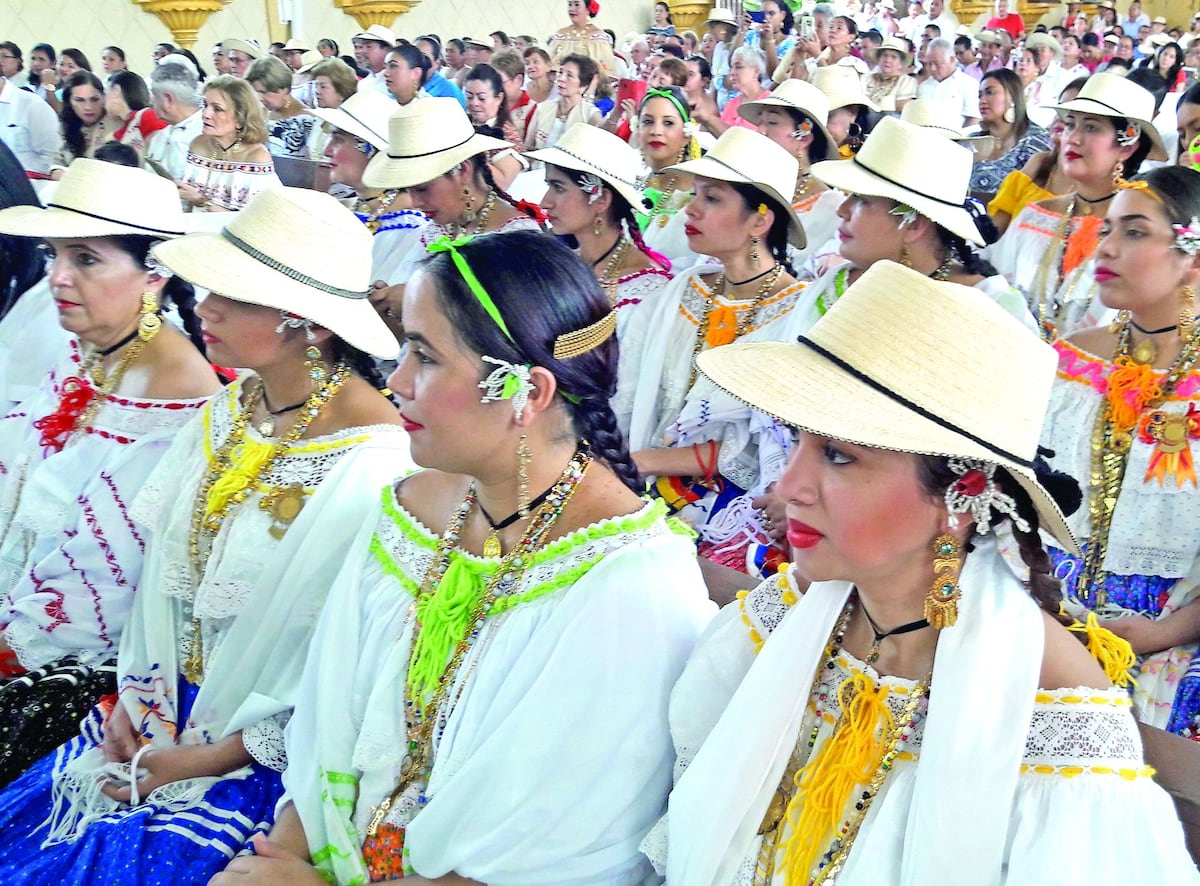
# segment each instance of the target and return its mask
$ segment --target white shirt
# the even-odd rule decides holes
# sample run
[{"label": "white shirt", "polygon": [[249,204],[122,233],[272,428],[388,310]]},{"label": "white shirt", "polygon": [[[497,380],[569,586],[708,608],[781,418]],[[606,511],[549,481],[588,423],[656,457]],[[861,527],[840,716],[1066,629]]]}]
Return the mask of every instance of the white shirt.
[{"label": "white shirt", "polygon": [[383,70],[379,72],[369,74],[360,80],[357,87],[357,92],[363,92],[371,89],[375,89],[384,95],[390,98],[392,97],[385,80]]},{"label": "white shirt", "polygon": [[0,137],[26,169],[43,173],[48,172],[52,158],[60,143],[58,117],[46,102],[6,80],[2,80],[3,85],[0,89]]},{"label": "white shirt", "polygon": [[946,80],[937,81],[932,78],[921,81],[918,86],[916,97],[933,99],[950,104],[961,117],[960,125],[964,125],[967,119],[978,119],[980,115],[978,94],[979,84],[974,78],[956,69]]},{"label": "white shirt", "polygon": [[198,110],[182,121],[152,134],[147,143],[145,150],[145,157],[161,165],[176,179],[183,177],[186,166],[186,159],[190,143],[202,133],[203,123],[201,114]]}]

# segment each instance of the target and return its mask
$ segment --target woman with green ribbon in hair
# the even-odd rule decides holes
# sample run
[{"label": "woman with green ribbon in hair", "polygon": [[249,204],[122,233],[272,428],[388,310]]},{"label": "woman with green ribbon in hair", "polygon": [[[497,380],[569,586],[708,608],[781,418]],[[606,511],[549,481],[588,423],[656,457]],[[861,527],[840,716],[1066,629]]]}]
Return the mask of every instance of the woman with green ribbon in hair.
[{"label": "woman with green ribbon in hair", "polygon": [[257,856],[235,859],[214,886],[252,882],[361,883],[398,876],[415,883],[642,883],[650,872],[637,844],[664,808],[673,764],[666,698],[712,611],[690,541],[665,519],[665,506],[638,498],[640,483],[608,402],[616,385],[615,313],[588,267],[563,244],[535,232],[514,232],[432,243],[432,255],[404,289],[404,354],[389,384],[398,397],[415,461],[426,469],[381,490],[380,507],[347,556],[314,641],[289,740],[288,798],[269,839],[256,841]]},{"label": "woman with green ribbon in hair", "polygon": [[692,177],[667,168],[672,165],[701,156],[686,96],[678,86],[660,89],[648,89],[639,107],[637,136],[645,165],[645,196],[650,202],[649,213],[639,219],[644,239],[650,248],[667,256],[675,268],[683,269],[691,266],[698,258],[688,246],[681,210],[692,198]]}]

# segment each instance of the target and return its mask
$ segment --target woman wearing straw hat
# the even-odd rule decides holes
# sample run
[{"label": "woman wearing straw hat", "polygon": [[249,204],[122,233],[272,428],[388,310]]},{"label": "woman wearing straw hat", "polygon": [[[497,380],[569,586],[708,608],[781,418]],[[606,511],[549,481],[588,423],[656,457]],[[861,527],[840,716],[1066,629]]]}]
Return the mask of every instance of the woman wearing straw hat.
[{"label": "woman wearing straw hat", "polygon": [[791,205],[798,161],[776,143],[756,132],[737,127],[727,131],[704,159],[687,161],[670,169],[694,176],[696,196],[685,210],[689,245],[697,254],[713,257],[673,280],[653,310],[635,313],[622,341],[623,356],[615,409],[623,428],[628,428],[631,450],[641,473],[654,476],[667,501],[700,531],[703,555],[744,571],[747,542],[764,534],[750,505],[750,492],[761,492],[782,466],[787,444],[772,425],[695,378],[695,355],[740,339],[772,340],[783,336],[804,289],[789,272],[787,253],[789,243],[802,249],[806,243],[803,228]]},{"label": "woman wearing straw hat", "polygon": [[388,148],[370,159],[362,180],[371,189],[407,189],[413,208],[424,213],[429,220],[419,235],[420,248],[397,267],[390,279],[392,288],[377,291],[373,298],[395,325],[404,286],[423,254],[421,250],[443,235],[457,238],[466,235],[540,228],[534,208],[520,205],[496,185],[488,165],[488,152],[510,148],[505,140],[476,133],[462,107],[453,99],[430,97],[401,108],[388,119]]},{"label": "woman wearing straw hat", "polygon": [[801,268],[811,255],[833,236],[838,225],[837,210],[845,196],[840,192],[811,177],[810,160],[838,159],[837,147],[826,126],[829,113],[828,100],[820,90],[806,81],[788,79],[781,84],[769,96],[742,104],[739,110],[744,118],[757,126],[759,132],[770,138],[798,159],[798,175],[791,201],[792,207],[803,224],[807,242],[805,249],[789,248],[789,257],[793,268]]},{"label": "woman wearing straw hat", "polygon": [[972,172],[971,191],[982,200],[989,200],[996,195],[1005,177],[1012,171],[1022,168],[1035,153],[1050,149],[1050,138],[1047,130],[1031,122],[1027,116],[1024,98],[1017,75],[1005,68],[986,72],[982,79],[979,90],[980,112],[980,134],[992,136],[991,150],[980,157]]},{"label": "woman wearing straw hat", "polygon": [[178,182],[180,196],[190,207],[191,211],[237,211],[245,207],[251,198],[263,189],[280,184],[266,145],[268,133],[260,105],[248,83],[231,76],[219,76],[205,82],[202,134],[195,139],[189,149],[183,178]]},{"label": "woman wearing straw hat", "polygon": [[689,267],[698,259],[688,244],[683,213],[679,212],[692,198],[692,178],[672,167],[686,159],[700,157],[700,148],[686,95],[679,87],[670,86],[648,90],[639,105],[637,134],[644,163],[645,197],[651,201],[650,212],[639,219],[647,244],[653,249],[667,256],[678,270]]},{"label": "woman wearing straw hat", "polygon": [[[1074,549],[1062,512],[1078,502],[1078,487],[1038,458],[1039,431],[1054,376],[1054,352],[980,293],[886,262],[871,269],[799,343],[757,343],[702,354],[699,367],[716,385],[794,429],[793,454],[777,488],[786,500],[794,564],[717,615],[672,693],[672,733],[680,757],[668,814],[643,845],[670,882],[698,886],[739,882],[737,871],[756,871],[756,882],[861,884],[1137,882],[1199,883],[1169,796],[1151,779],[1127,696],[1057,619],[1059,597],[1039,531]],[[1001,548],[1021,559],[1018,578]],[[1063,852],[1062,834],[1072,833],[1072,852]]]},{"label": "woman wearing straw hat", "polygon": [[391,378],[421,471],[384,489],[375,518],[364,526],[331,595],[311,650],[304,685],[287,738],[289,799],[269,840],[256,841],[257,857],[236,858],[213,886],[252,882],[257,874],[287,883],[365,882],[405,876],[419,883],[643,883],[651,871],[636,846],[664,807],[672,760],[666,720],[669,690],[711,612],[690,540],[671,530],[662,504],[639,500],[640,483],[608,404],[617,375],[613,309],[587,266],[551,237],[519,232],[439,243],[404,295],[406,353]]},{"label": "woman wearing straw hat", "polygon": [[1112,630],[1130,641],[1139,658],[1132,694],[1136,716],[1148,724],[1194,738],[1200,730],[1200,674],[1191,669],[1200,636],[1200,592],[1195,581],[1200,507],[1192,460],[1197,429],[1191,417],[1200,401],[1200,368],[1196,364],[1200,341],[1196,331],[1194,295],[1200,276],[1200,174],[1176,166],[1152,170],[1126,186],[1112,201],[1095,257],[1100,302],[1121,312],[1113,326],[1087,329],[1053,343],[1059,354],[1058,382],[1051,400],[1043,442],[1055,453],[1054,466],[1087,480],[1087,505],[1073,516],[1071,527],[1084,542],[1082,559],[1061,547],[1050,554],[1072,603],[1097,613]]},{"label": "woman wearing straw hat", "polygon": [[1096,285],[1089,261],[1095,249],[1102,218],[1124,174],[1134,175],[1144,159],[1167,160],[1160,136],[1151,122],[1155,98],[1145,89],[1114,74],[1097,74],[1090,77],[1074,100],[1052,106],[1063,116],[1065,127],[1061,140],[1061,165],[1076,187],[1070,194],[1026,205],[989,256],[998,269],[1025,294],[1030,308],[1047,338],[1055,332],[1064,335],[1105,320],[1105,308],[1094,301]]},{"label": "woman wearing straw hat", "polygon": [[393,406],[377,391],[369,355],[394,359],[398,345],[367,300],[371,239],[360,223],[330,196],[306,190],[277,187],[257,196],[221,234],[197,234],[155,246],[154,258],[211,292],[199,309],[210,354],[221,363],[252,368],[207,404],[202,416],[180,432],[154,473],[130,502],[130,516],[147,529],[146,568],[117,660],[118,699],[105,719],[86,722],[83,735],[42,759],[0,797],[0,879],[29,884],[84,882],[103,869],[107,884],[204,882],[242,848],[255,830],[272,821],[286,759],[283,737],[312,630],[345,549],[377,499],[374,490],[408,465],[407,443]]},{"label": "woman wearing straw hat", "polygon": [[589,264],[617,313],[617,335],[620,340],[634,312],[651,310],[671,276],[669,259],[650,250],[643,241],[637,218],[645,212],[642,193],[637,181],[641,165],[637,153],[619,138],[598,128],[578,123],[566,132],[556,147],[533,152],[529,156],[545,163],[547,190],[540,204],[555,235],[575,237],[578,256]]},{"label": "woman wearing straw hat", "polygon": [[879,111],[878,106],[864,93],[860,77],[852,68],[837,65],[817,68],[809,81],[825,94],[829,102],[830,111],[827,126],[843,158],[852,157],[861,147],[871,129],[870,113]]},{"label": "woman wearing straw hat", "polygon": [[[0,233],[46,240],[48,292],[35,291],[25,297],[53,298],[65,335],[51,366],[40,366],[44,377],[0,416],[0,767],[0,784],[6,784],[42,755],[77,733],[80,722],[100,696],[113,692],[112,667],[133,600],[143,578],[143,533],[129,521],[127,506],[158,465],[172,438],[221,387],[204,357],[190,288],[148,256],[153,241],[182,235],[184,218],[171,183],[142,171],[81,158],[68,169],[48,207],[15,207],[0,211]],[[8,351],[0,377],[29,376],[23,362],[40,363],[41,341]],[[176,304],[194,339],[160,319],[163,302]],[[38,327],[26,325],[26,335],[38,335]]]},{"label": "woman wearing straw hat", "polygon": [[353,211],[373,235],[372,281],[388,283],[393,281],[396,271],[408,261],[413,250],[418,248],[419,231],[429,222],[424,214],[411,208],[410,196],[397,189],[381,190],[367,186],[362,180],[370,159],[387,150],[388,119],[397,108],[396,103],[376,91],[367,90],[353,95],[335,109],[315,108],[312,113],[323,121],[330,139],[324,157],[331,165],[330,181],[353,189],[355,196]]},{"label": "woman wearing straw hat", "polygon": [[881,111],[899,111],[916,96],[917,81],[906,72],[912,63],[912,55],[904,38],[889,37],[882,42],[876,54],[877,71],[864,77],[863,87],[867,95]]}]

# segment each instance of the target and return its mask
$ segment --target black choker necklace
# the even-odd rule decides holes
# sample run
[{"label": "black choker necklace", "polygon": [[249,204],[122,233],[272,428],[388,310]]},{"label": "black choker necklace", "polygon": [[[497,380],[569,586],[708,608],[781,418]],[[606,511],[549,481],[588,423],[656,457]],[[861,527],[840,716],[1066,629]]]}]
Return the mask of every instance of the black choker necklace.
[{"label": "black choker necklace", "polygon": [[871,648],[865,660],[867,664],[874,664],[879,655],[881,641],[889,637],[901,635],[925,628],[930,627],[930,622],[924,618],[907,623],[888,631],[882,631],[870,615],[859,596],[859,606],[874,635]]},{"label": "black choker necklace", "polygon": [[[500,547],[497,533],[532,513],[544,503],[558,484],[556,480],[556,483],[532,500],[527,507],[519,509],[499,522],[493,520],[481,503],[479,505],[479,510],[489,525],[490,531],[484,546],[485,556],[500,556],[499,551]],[[491,544],[494,539],[496,544]]]},{"label": "black choker necklace", "polygon": [[1131,319],[1130,323],[1134,329],[1145,335],[1156,335],[1174,331],[1178,328],[1178,324],[1168,326],[1153,330],[1145,329],[1136,322]]},{"label": "black choker necklace", "polygon": [[744,285],[762,278],[774,271],[777,265],[774,264],[766,270],[750,278],[740,281],[733,281],[727,277],[726,280],[727,284],[735,287]]},{"label": "black choker necklace", "polygon": [[273,416],[277,416],[292,411],[294,411],[302,407],[307,403],[309,398],[277,410],[271,408],[264,388],[262,397],[264,406],[269,414]]},{"label": "black choker necklace", "polygon": [[98,351],[99,355],[103,357],[109,356],[134,340],[138,334],[138,330],[136,329],[116,343],[109,347]]},{"label": "black choker necklace", "polygon": [[1094,205],[1111,199],[1117,192],[1115,191],[1100,198],[1092,199],[1085,197],[1077,192],[1076,195],[1079,199],[1086,203]]},{"label": "black choker necklace", "polygon": [[623,237],[621,233],[618,233],[618,237],[610,247],[595,260],[591,262],[594,268],[605,259],[619,246],[622,241]]}]

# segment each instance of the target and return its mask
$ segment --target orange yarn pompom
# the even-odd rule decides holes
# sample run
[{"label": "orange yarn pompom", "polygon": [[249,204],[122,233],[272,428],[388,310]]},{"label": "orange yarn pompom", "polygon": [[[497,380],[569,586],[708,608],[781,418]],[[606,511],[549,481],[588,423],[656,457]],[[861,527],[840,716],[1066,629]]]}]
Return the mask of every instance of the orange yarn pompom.
[{"label": "orange yarn pompom", "polygon": [[1075,232],[1068,236],[1063,258],[1062,267],[1064,276],[1070,273],[1094,255],[1099,241],[1099,233],[1102,223],[1100,218],[1092,216],[1081,218],[1079,226]]},{"label": "orange yarn pompom", "polygon": [[1129,431],[1137,423],[1139,415],[1149,403],[1162,397],[1162,391],[1155,372],[1151,367],[1136,362],[1125,355],[1115,360],[1114,367],[1108,378],[1107,398],[1115,428],[1122,431]]}]

